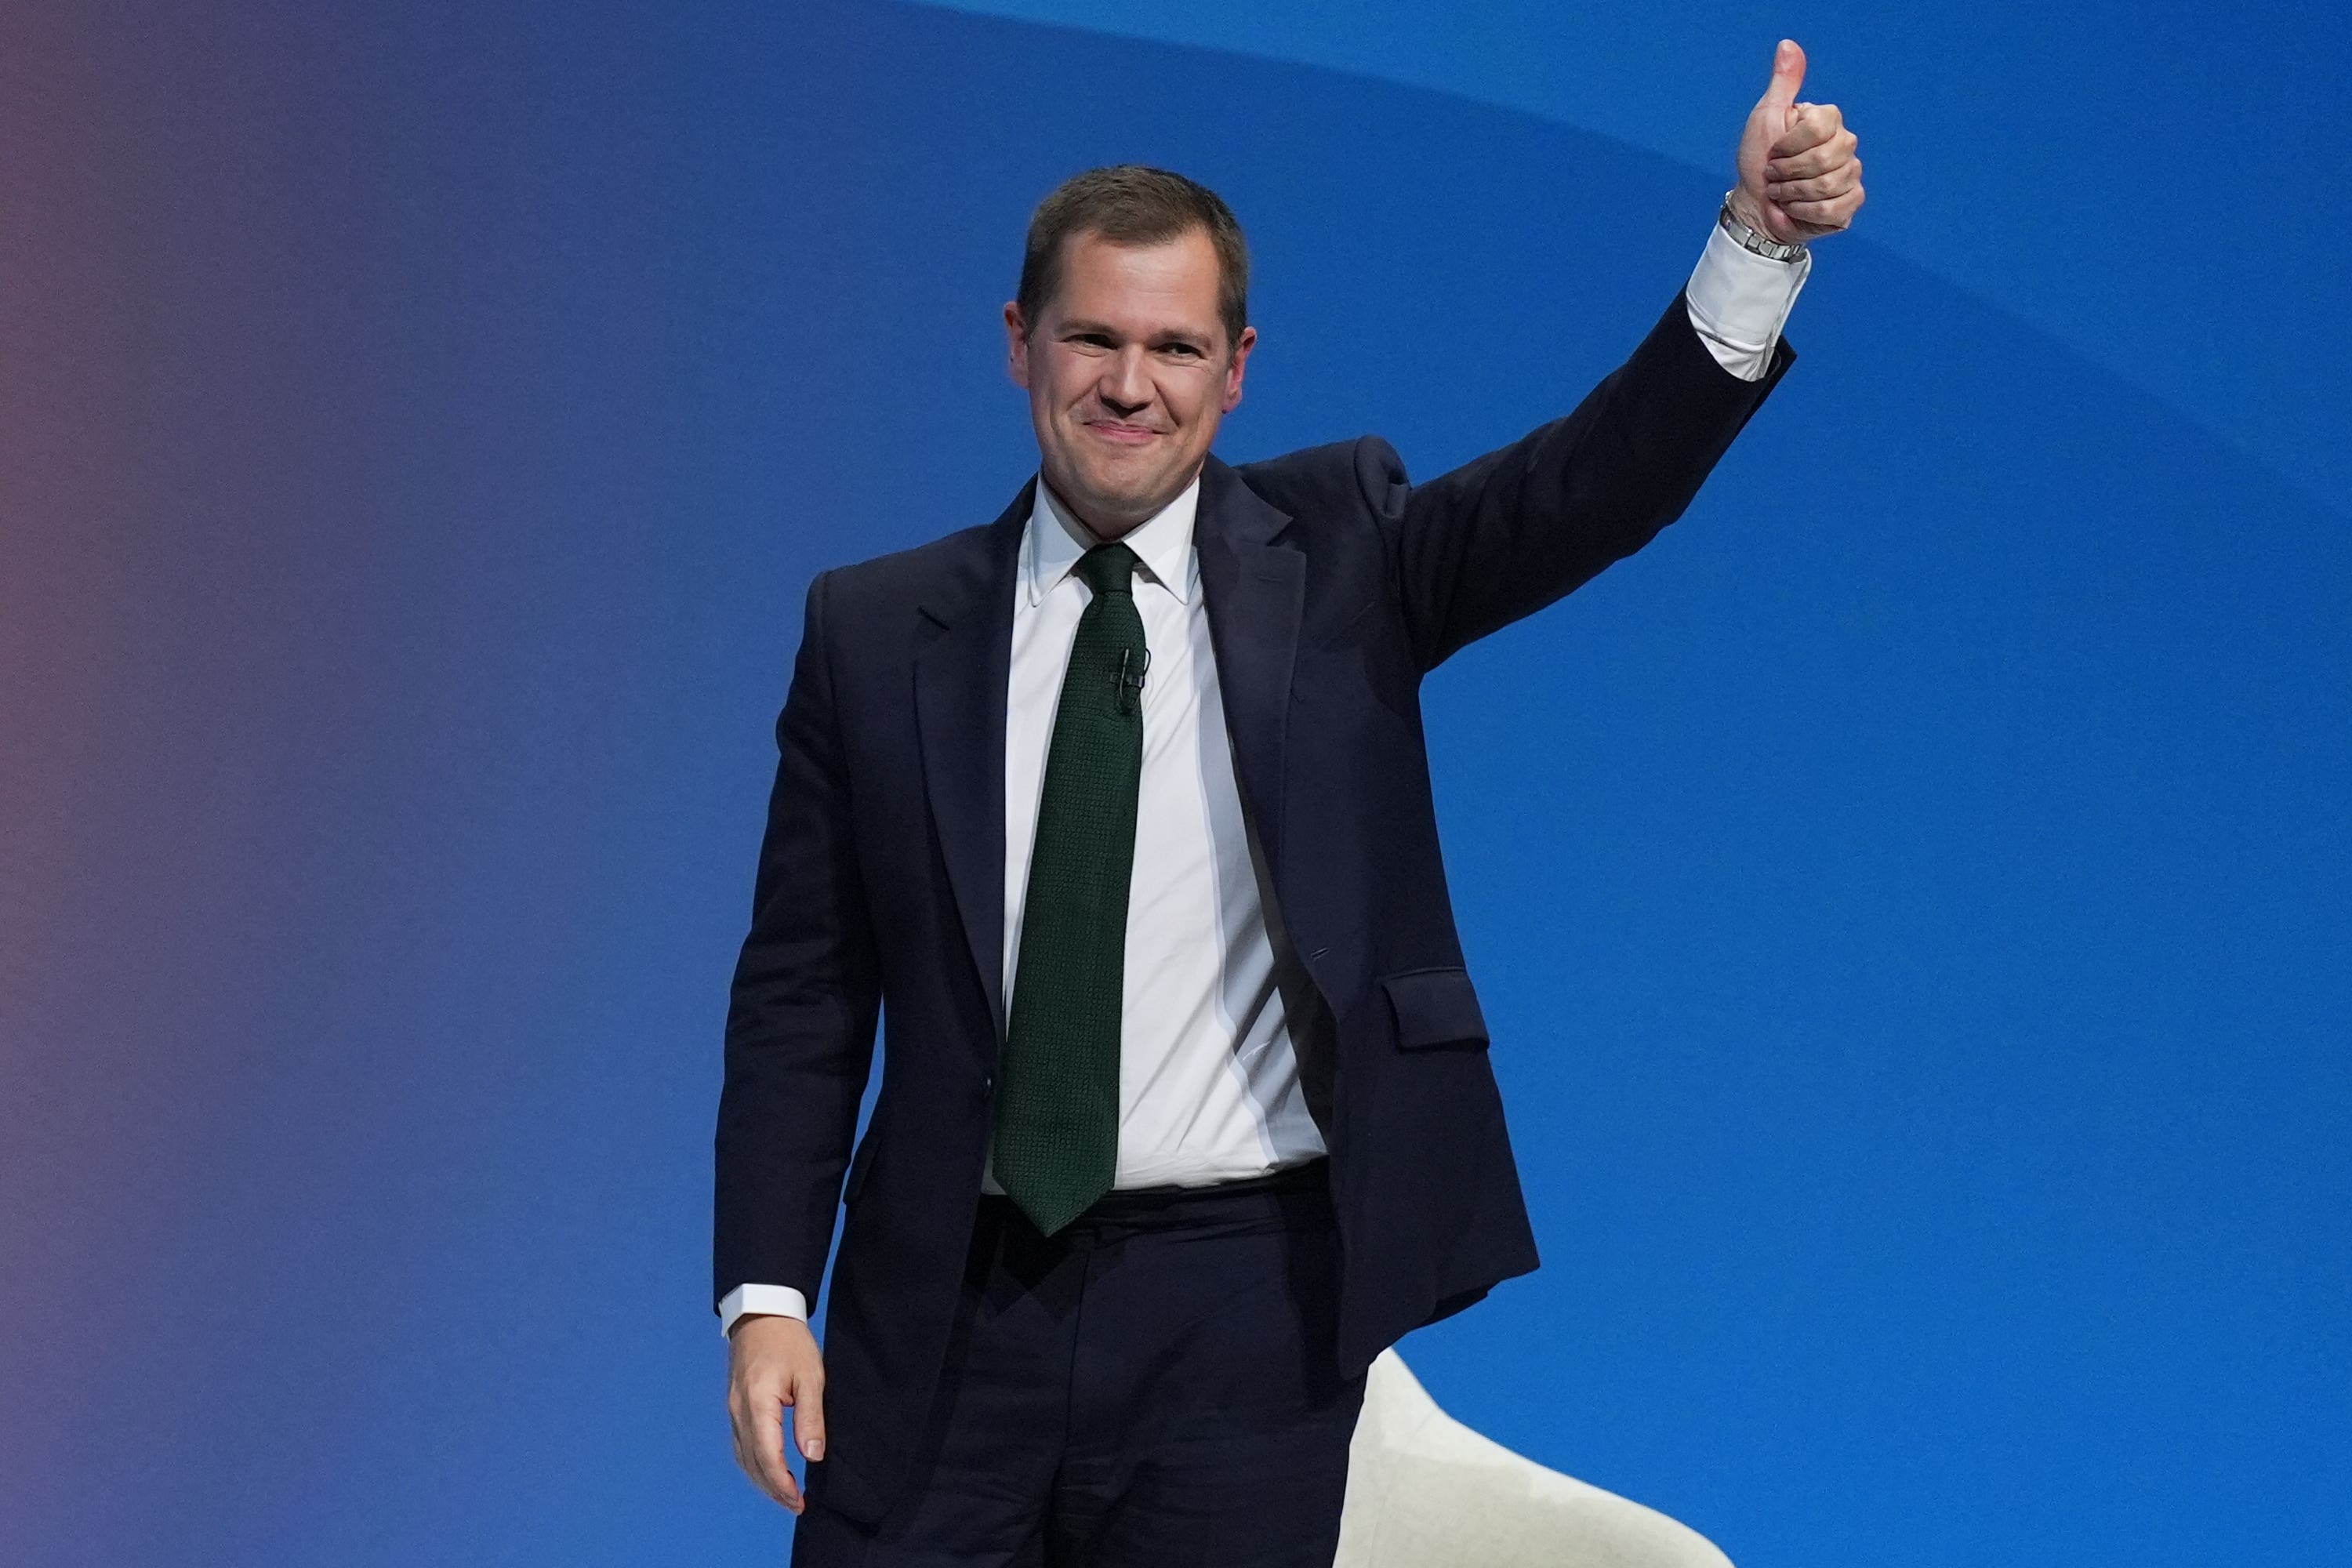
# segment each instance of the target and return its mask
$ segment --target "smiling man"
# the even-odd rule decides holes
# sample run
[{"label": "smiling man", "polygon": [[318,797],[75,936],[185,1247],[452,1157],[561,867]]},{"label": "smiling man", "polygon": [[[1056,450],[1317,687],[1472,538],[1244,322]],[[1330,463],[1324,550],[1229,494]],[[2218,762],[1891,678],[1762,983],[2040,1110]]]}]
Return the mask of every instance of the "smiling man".
[{"label": "smiling man", "polygon": [[1028,390],[1046,486],[1097,540],[1115,539],[1162,511],[1196,479],[1222,416],[1237,404],[1255,329],[1245,324],[1246,255],[1237,225],[1213,195],[1158,172],[1126,167],[1083,175],[1050,197],[1036,221],[1021,298],[1004,307],[1013,380]]},{"label": "smiling man", "polygon": [[[1629,359],[1566,416],[1452,472],[1417,485],[1374,436],[1233,468],[1210,451],[1254,349],[1244,237],[1223,200],[1182,175],[1126,164],[1077,175],[1039,205],[1006,322],[1011,378],[1028,393],[1039,470],[993,522],[815,578],[777,738],[781,754],[729,1016],[717,1142],[715,1302],[731,1343],[730,1403],[739,1462],[799,1520],[796,1564],[1310,1565],[1331,1562],[1366,1367],[1383,1347],[1537,1266],[1535,1249],[1441,866],[1417,702],[1422,677],[1459,647],[1556,600],[1673,522],[1794,356],[1779,333],[1811,264],[1806,241],[1847,226],[1863,198],[1853,138],[1835,107],[1795,102],[1804,57],[1786,40],[1738,148],[1738,178],[1691,277]],[[846,1207],[823,1352],[807,1324],[840,1203]],[[888,1022],[883,1083],[852,1154],[879,1012]],[[785,1424],[808,1466],[804,1498],[786,1464]]]}]

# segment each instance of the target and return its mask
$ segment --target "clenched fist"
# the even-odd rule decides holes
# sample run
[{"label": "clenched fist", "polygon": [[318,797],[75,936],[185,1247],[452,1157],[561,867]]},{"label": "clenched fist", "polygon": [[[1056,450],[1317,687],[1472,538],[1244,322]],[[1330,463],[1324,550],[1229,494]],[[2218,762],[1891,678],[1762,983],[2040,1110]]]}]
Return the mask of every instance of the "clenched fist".
[{"label": "clenched fist", "polygon": [[1837,106],[1795,101],[1807,63],[1803,49],[1791,39],[1778,44],[1769,85],[1748,119],[1736,157],[1738,182],[1729,197],[1734,215],[1754,230],[1783,243],[1803,242],[1848,227],[1864,198],[1855,134],[1845,127]]}]

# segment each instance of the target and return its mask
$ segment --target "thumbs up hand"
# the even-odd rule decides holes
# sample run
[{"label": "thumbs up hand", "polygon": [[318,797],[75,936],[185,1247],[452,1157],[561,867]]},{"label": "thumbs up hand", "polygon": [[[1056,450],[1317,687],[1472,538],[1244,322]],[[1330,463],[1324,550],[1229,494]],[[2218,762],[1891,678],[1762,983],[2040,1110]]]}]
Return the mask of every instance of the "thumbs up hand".
[{"label": "thumbs up hand", "polygon": [[1795,98],[1805,70],[1805,53],[1793,40],[1782,39],[1777,47],[1770,82],[1748,119],[1736,156],[1738,182],[1729,197],[1734,215],[1756,231],[1782,243],[1803,242],[1847,227],[1864,199],[1855,134],[1846,128],[1835,105],[1798,102]]}]

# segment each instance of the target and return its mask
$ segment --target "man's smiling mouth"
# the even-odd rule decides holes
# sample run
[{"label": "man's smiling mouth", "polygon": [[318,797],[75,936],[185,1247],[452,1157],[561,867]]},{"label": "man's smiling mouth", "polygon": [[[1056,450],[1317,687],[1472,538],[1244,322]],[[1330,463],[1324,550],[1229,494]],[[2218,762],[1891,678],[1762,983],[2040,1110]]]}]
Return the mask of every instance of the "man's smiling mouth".
[{"label": "man's smiling mouth", "polygon": [[1148,442],[1160,433],[1147,427],[1112,421],[1085,421],[1085,427],[1100,438],[1117,445],[1139,446]]}]

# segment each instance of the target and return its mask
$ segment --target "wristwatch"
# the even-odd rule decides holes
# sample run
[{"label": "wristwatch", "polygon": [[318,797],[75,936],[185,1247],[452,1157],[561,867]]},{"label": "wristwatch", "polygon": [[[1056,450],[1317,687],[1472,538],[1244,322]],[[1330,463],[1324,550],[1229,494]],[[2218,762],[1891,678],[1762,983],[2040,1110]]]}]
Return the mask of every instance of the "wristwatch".
[{"label": "wristwatch", "polygon": [[1753,229],[1736,216],[1730,204],[1730,192],[1727,192],[1718,214],[1718,223],[1737,243],[1753,253],[1783,262],[1793,262],[1807,252],[1805,244],[1779,242]]}]

